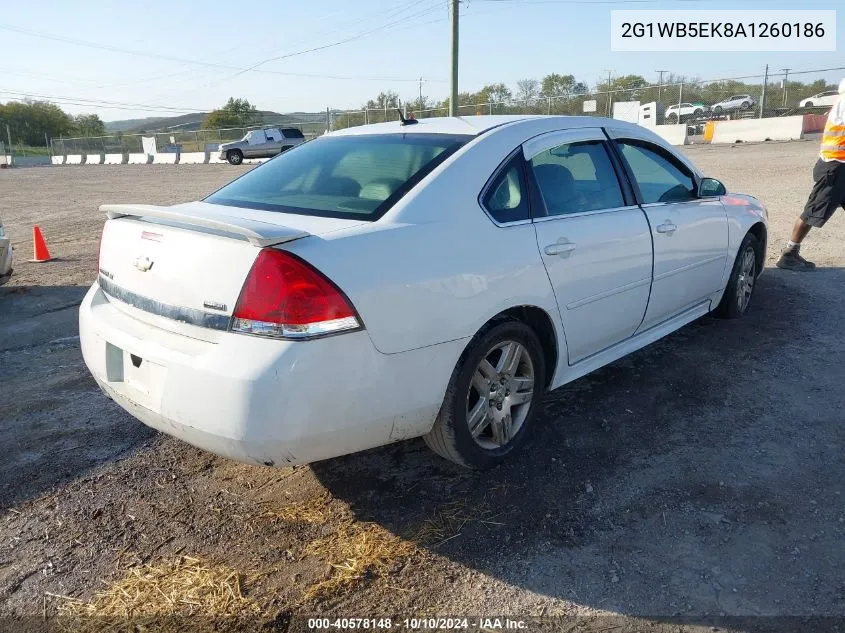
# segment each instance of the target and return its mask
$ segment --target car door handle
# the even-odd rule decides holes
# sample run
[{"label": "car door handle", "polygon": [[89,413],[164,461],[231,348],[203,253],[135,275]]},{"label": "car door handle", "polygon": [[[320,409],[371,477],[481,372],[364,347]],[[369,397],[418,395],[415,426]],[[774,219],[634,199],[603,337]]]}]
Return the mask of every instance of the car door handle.
[{"label": "car door handle", "polygon": [[558,242],[548,245],[543,249],[545,253],[550,256],[554,256],[558,255],[565,256],[569,254],[576,249],[576,244],[568,241],[563,241],[567,238],[562,238]]},{"label": "car door handle", "polygon": [[677,230],[677,226],[669,220],[667,220],[662,224],[657,226],[655,230],[659,233],[667,234],[671,235]]}]

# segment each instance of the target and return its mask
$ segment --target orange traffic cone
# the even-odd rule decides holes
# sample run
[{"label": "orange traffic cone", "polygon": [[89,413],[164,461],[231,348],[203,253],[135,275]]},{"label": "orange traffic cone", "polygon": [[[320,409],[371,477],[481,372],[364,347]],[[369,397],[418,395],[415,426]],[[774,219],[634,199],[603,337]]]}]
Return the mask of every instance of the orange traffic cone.
[{"label": "orange traffic cone", "polygon": [[34,254],[33,262],[40,263],[49,261],[54,258],[51,257],[45,241],[39,226],[35,225],[33,228]]}]

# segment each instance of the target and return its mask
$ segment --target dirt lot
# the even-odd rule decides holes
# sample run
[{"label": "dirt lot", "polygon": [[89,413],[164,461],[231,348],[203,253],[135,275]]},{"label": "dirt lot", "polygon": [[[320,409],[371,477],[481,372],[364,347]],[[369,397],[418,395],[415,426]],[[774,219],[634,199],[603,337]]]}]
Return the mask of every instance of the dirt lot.
[{"label": "dirt lot", "polygon": [[[732,323],[706,318],[645,349],[547,396],[540,429],[519,459],[488,473],[465,472],[431,454],[416,440],[306,467],[268,469],[234,464],[148,430],[99,393],[79,354],[76,307],[94,276],[102,202],[175,203],[203,196],[246,169],[227,166],[151,166],[38,168],[0,171],[0,214],[16,248],[16,273],[0,293],[0,626],[17,629],[63,612],[117,614],[112,600],[131,605],[141,576],[147,590],[165,597],[140,599],[165,612],[184,612],[183,594],[162,591],[166,581],[187,586],[185,567],[219,570],[221,592],[236,586],[223,608],[197,597],[193,613],[211,615],[243,614],[283,631],[291,613],[405,617],[413,614],[583,616],[575,630],[608,630],[604,614],[620,616],[618,629],[679,630],[670,618],[682,615],[692,627],[710,625],[712,616],[845,615],[845,430],[845,346],[840,317],[845,311],[845,213],[811,236],[804,252],[822,268],[805,276],[772,268],[775,253],[809,192],[816,142],[687,148],[704,172],[722,179],[730,189],[755,194],[768,205],[773,226],[767,266],[748,317]],[[28,264],[33,223],[40,223],[57,262]],[[747,630],[772,621],[757,617],[736,628]]]}]

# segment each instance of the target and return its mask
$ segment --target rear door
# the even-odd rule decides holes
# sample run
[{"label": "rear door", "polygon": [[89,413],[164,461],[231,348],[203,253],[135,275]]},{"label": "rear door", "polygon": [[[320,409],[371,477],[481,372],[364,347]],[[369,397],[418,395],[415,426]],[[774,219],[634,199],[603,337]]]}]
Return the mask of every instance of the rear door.
[{"label": "rear door", "polygon": [[576,363],[632,336],[642,321],[647,306],[652,268],[652,246],[649,226],[644,213],[635,203],[629,191],[623,190],[607,147],[606,138],[600,128],[583,128],[540,135],[522,146],[529,180],[538,193],[538,204],[532,204],[533,219],[540,252],[555,293],[564,328],[570,364]]},{"label": "rear door", "polygon": [[640,330],[645,330],[709,299],[721,286],[727,258],[729,237],[726,211],[718,198],[696,198],[697,178],[691,170],[667,150],[630,132],[614,132],[611,128],[610,134],[626,168],[649,222],[654,244],[654,274],[649,305]]}]

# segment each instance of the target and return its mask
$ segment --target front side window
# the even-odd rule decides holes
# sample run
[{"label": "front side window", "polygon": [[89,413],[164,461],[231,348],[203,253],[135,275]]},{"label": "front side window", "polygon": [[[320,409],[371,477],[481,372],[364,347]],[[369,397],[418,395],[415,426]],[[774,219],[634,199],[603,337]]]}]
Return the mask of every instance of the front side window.
[{"label": "front side window", "polygon": [[529,205],[521,155],[515,155],[500,171],[484,194],[482,203],[492,217],[499,223],[506,223],[529,219]]},{"label": "front side window", "polygon": [[618,146],[627,163],[640,190],[644,204],[657,203],[684,202],[695,198],[695,181],[693,176],[676,161],[670,158],[664,151],[650,143],[630,140],[617,141]]},{"label": "front side window", "polygon": [[411,134],[357,135],[319,138],[290,150],[253,170],[206,198],[206,203],[317,216],[374,221],[380,217],[423,177],[469,140],[471,135]]},{"label": "front side window", "polygon": [[599,141],[584,141],[563,144],[540,153],[531,159],[530,164],[545,204],[548,215],[559,215],[622,207],[624,203],[618,180],[609,157],[603,143]]}]

